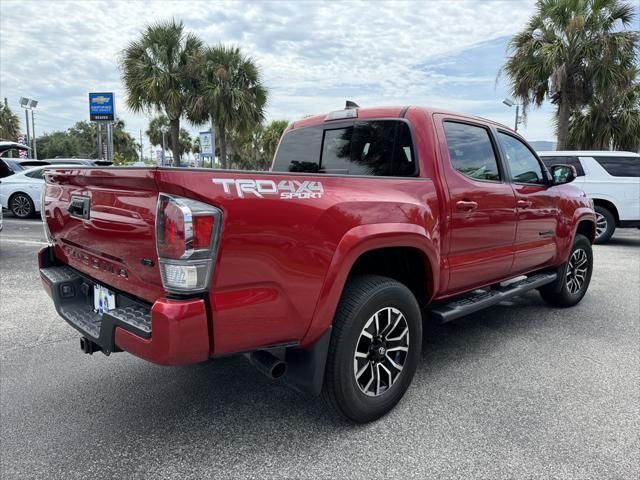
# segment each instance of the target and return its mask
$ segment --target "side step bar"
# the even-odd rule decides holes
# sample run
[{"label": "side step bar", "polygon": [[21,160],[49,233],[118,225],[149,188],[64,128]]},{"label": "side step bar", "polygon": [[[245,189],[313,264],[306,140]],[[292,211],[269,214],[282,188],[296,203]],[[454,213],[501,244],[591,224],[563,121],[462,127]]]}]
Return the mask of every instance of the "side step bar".
[{"label": "side step bar", "polygon": [[458,297],[450,301],[435,305],[430,310],[430,314],[436,319],[443,323],[448,322],[478,311],[524,293],[555,281],[557,277],[556,272],[535,274],[521,280],[510,283],[504,287],[500,286],[478,290],[462,297]]}]

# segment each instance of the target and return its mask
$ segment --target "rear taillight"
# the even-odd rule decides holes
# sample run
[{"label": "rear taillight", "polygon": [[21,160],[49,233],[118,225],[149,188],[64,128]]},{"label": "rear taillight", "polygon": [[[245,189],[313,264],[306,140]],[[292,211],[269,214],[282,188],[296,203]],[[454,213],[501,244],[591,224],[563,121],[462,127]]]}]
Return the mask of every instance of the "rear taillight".
[{"label": "rear taillight", "polygon": [[222,212],[213,206],[183,197],[160,193],[158,200],[156,223],[156,241],[159,264],[163,285],[167,292],[180,294],[201,292],[208,288],[216,256],[221,227]]}]

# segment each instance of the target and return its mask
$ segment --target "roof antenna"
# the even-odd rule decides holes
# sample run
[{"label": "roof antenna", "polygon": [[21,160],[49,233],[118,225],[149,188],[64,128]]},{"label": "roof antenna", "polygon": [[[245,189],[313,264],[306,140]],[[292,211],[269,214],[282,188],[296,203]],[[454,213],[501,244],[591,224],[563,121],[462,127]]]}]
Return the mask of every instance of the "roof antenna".
[{"label": "roof antenna", "polygon": [[345,105],[345,109],[348,109],[359,108],[359,105],[353,101],[347,100]]}]

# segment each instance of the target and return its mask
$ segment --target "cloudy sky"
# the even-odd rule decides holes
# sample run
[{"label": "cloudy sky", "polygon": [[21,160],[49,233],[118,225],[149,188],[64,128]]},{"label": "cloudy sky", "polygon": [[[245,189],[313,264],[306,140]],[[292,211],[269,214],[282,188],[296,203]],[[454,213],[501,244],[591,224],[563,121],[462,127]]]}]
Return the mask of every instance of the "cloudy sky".
[{"label": "cloudy sky", "polygon": [[[118,62],[121,52],[147,24],[173,17],[183,21],[187,29],[197,33],[206,43],[237,43],[258,62],[270,94],[267,118],[292,120],[309,114],[320,113],[343,107],[345,99],[351,99],[362,105],[401,105],[414,104],[436,106],[483,116],[512,125],[515,112],[500,103],[507,93],[504,80],[496,82],[496,76],[505,59],[507,44],[512,34],[521,28],[533,11],[533,0],[478,1],[452,0],[385,3],[381,1],[359,2],[264,1],[260,2],[170,1],[70,1],[0,0],[0,97],[7,97],[10,106],[24,118],[17,101],[21,95],[37,99],[36,126],[38,133],[66,129],[77,121],[88,119],[88,91],[115,91],[117,112],[126,122],[128,130],[138,138],[139,129],[146,129],[148,117],[133,114],[126,109]],[[530,112],[527,125],[520,129],[529,140],[553,140],[550,107]],[[186,125],[194,133],[199,128]]]}]

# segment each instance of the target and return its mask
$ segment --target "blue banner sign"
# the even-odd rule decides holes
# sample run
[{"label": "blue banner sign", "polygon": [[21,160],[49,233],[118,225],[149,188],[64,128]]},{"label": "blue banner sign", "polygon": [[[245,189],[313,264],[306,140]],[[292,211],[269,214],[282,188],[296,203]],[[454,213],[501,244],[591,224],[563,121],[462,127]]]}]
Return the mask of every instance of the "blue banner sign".
[{"label": "blue banner sign", "polygon": [[90,121],[115,121],[115,105],[113,92],[108,92],[106,93],[89,93]]}]

